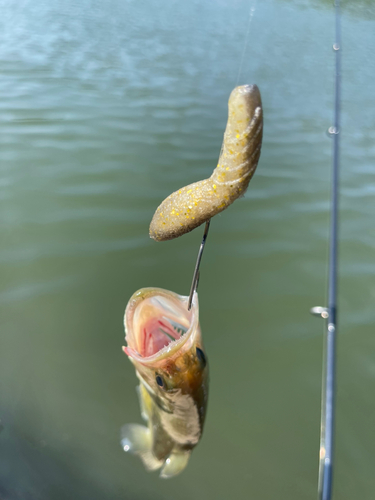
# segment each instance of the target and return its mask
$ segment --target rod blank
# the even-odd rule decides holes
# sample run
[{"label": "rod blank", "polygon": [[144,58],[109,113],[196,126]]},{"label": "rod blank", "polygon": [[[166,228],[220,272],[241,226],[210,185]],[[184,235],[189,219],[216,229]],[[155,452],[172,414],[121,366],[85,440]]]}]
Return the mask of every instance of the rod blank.
[{"label": "rod blank", "polygon": [[330,239],[329,252],[328,306],[326,316],[326,331],[324,339],[324,350],[322,392],[320,454],[318,493],[319,500],[330,500],[332,495],[334,455],[335,399],[336,353],[337,294],[338,243],[338,214],[339,174],[340,106],[341,92],[341,31],[340,0],[335,0],[335,42],[333,46],[335,53],[335,78],[334,101],[334,126],[330,128],[330,134],[333,139],[333,155],[331,197]]}]

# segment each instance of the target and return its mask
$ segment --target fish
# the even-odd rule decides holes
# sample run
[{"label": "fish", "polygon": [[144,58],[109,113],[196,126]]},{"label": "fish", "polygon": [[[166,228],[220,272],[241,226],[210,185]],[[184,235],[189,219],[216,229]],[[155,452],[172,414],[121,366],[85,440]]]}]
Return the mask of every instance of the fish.
[{"label": "fish", "polygon": [[169,478],[178,474],[186,467],[193,449],[200,441],[206,416],[208,393],[208,360],[203,346],[199,318],[198,293],[194,292],[191,309],[188,311],[188,297],[161,288],[143,288],[133,294],[126,307],[124,321],[126,346],[122,348],[134,366],[139,380],[138,392],[141,414],[147,425],[133,423],[124,425],[121,430],[121,445],[124,451],[139,456],[147,470],[151,471],[160,469],[160,478]]},{"label": "fish", "polygon": [[228,119],[218,164],[210,177],[181,188],[170,195],[162,202],[156,210],[151,221],[149,232],[150,237],[157,241],[164,241],[176,238],[191,231],[217,214],[224,210],[238,198],[244,194],[259,162],[262,143],[263,127],[263,112],[260,91],[256,85],[243,85],[235,88],[231,93],[228,103]]}]

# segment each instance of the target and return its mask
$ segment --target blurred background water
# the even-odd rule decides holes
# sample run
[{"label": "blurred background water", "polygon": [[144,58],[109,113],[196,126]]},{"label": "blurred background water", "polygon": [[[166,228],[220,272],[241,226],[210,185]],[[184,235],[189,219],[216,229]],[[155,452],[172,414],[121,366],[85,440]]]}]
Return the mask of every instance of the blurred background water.
[{"label": "blurred background water", "polygon": [[[118,499],[315,499],[317,484],[323,323],[309,316],[309,307],[325,304],[326,290],[331,142],[326,133],[333,116],[333,10],[331,2],[274,0],[145,1],[53,0],[0,0],[0,422],[0,496],[1,500]],[[201,271],[200,293],[201,323],[211,371],[209,411],[204,436],[184,473],[169,482],[145,472],[139,460],[121,451],[118,429],[126,422],[140,422],[134,370],[121,350],[123,339],[122,315],[129,296],[143,286],[159,286],[187,295],[203,228],[171,242],[157,243],[148,238],[148,226],[157,204],[175,189],[210,175],[216,164],[226,121],[228,96],[235,84],[257,83],[262,92],[265,120],[263,149],[258,169],[246,196],[213,220]],[[374,499],[375,435],[375,251],[375,94],[374,90],[375,2],[360,0],[343,6],[342,166],[337,421],[335,499]],[[245,44],[249,13],[252,18]]]}]

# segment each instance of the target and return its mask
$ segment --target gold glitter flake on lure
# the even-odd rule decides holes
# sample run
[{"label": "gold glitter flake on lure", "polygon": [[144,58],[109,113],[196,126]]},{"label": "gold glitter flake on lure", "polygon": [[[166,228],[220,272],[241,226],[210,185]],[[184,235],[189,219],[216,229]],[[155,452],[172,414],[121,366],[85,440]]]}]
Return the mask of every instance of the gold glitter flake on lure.
[{"label": "gold glitter flake on lure", "polygon": [[180,236],[194,229],[225,209],[246,191],[250,180],[257,166],[260,155],[262,141],[263,119],[261,97],[257,85],[245,85],[234,88],[230,96],[228,106],[229,110],[227,126],[225,131],[223,145],[218,164],[210,178],[186,186],[173,193],[165,199],[157,209],[150,224],[150,237],[158,241],[169,240]]}]

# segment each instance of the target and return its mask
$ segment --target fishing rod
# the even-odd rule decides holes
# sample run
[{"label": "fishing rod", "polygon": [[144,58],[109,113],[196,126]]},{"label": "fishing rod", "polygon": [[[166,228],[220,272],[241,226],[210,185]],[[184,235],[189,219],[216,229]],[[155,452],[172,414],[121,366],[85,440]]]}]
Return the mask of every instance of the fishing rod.
[{"label": "fishing rod", "polygon": [[326,319],[326,329],[324,339],[324,351],[322,387],[321,422],[320,451],[318,490],[318,500],[330,500],[332,495],[334,430],[335,420],[335,390],[336,340],[337,304],[338,231],[338,199],[339,165],[340,106],[341,86],[341,27],[340,0],[334,0],[335,12],[335,40],[333,47],[335,54],[334,114],[334,123],[328,131],[333,140],[332,180],[331,193],[330,239],[329,248],[328,306],[328,307],[315,307],[310,310],[313,315]]}]

